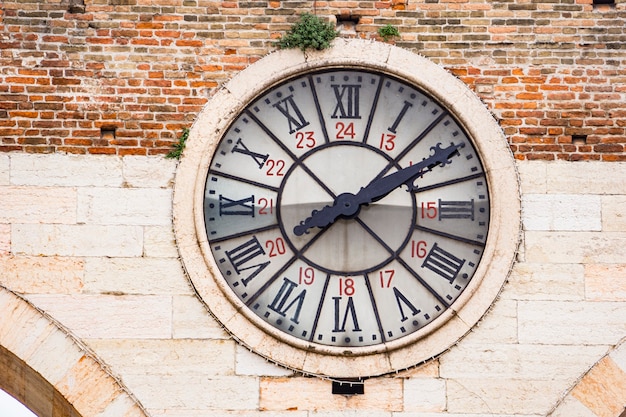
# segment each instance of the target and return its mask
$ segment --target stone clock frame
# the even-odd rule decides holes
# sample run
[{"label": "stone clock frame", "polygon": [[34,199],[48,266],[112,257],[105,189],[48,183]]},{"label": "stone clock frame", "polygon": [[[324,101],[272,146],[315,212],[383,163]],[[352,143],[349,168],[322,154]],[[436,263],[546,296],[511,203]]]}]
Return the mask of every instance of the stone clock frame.
[{"label": "stone clock frame", "polygon": [[[388,44],[359,40],[337,39],[329,50],[304,54],[297,50],[280,51],[269,55],[240,72],[211,98],[191,128],[186,148],[177,171],[173,207],[175,233],[182,262],[198,296],[215,318],[241,343],[269,360],[304,373],[330,377],[353,378],[381,375],[414,366],[437,356],[456,343],[479,321],[495,300],[509,274],[518,245],[520,232],[520,200],[518,180],[514,160],[500,127],[483,104],[467,86],[442,68],[422,57]],[[239,112],[262,92],[292,76],[323,68],[368,69],[388,74],[419,87],[435,99],[452,114],[469,135],[481,157],[490,192],[490,228],[481,261],[471,282],[451,307],[429,325],[396,343],[380,346],[347,348],[312,344],[285,335],[248,311],[244,304],[236,298],[221,277],[210,250],[204,225],[203,206],[205,183],[210,161],[219,141]]]}]

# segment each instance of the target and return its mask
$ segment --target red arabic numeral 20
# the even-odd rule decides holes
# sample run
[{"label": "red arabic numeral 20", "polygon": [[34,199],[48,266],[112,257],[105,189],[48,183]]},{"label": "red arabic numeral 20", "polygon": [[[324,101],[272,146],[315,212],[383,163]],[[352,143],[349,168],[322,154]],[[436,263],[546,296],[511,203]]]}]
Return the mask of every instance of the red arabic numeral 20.
[{"label": "red arabic numeral 20", "polygon": [[269,240],[265,242],[265,248],[268,249],[268,257],[274,257],[280,255],[286,254],[286,248],[284,240],[279,237],[274,240]]}]

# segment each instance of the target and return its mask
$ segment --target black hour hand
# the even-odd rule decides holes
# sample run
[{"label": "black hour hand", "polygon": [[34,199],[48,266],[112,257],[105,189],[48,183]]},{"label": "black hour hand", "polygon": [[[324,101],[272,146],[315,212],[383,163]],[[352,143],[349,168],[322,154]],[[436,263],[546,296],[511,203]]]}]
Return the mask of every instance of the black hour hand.
[{"label": "black hour hand", "polygon": [[338,217],[348,218],[357,215],[360,209],[361,205],[357,200],[357,196],[350,193],[345,193],[338,196],[332,206],[327,205],[320,210],[313,210],[310,217],[309,217],[294,228],[294,233],[298,236],[308,233],[308,229],[314,227],[323,228],[333,223]]}]

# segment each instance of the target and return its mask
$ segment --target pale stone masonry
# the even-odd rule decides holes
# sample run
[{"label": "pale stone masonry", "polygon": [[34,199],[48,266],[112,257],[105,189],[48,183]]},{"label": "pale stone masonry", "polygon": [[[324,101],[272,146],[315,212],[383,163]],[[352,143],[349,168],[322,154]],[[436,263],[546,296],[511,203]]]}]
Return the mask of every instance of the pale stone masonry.
[{"label": "pale stone masonry", "polygon": [[[437,359],[415,369],[365,381],[365,394],[349,397],[331,394],[331,381],[304,376],[271,364],[240,346],[215,322],[196,297],[179,261],[171,223],[171,198],[177,162],[160,157],[0,154],[0,341],[62,392],[83,416],[147,415],[164,417],[231,416],[331,417],[361,415],[388,417],[480,416],[517,417],[555,416],[564,417],[618,417],[626,395],[626,347],[626,225],[621,208],[626,204],[626,163],[517,161],[521,182],[524,231],[516,264],[497,302],[470,334]],[[66,379],[73,366],[80,389]],[[81,351],[93,360],[80,362]],[[107,389],[124,396],[102,395]]]}]

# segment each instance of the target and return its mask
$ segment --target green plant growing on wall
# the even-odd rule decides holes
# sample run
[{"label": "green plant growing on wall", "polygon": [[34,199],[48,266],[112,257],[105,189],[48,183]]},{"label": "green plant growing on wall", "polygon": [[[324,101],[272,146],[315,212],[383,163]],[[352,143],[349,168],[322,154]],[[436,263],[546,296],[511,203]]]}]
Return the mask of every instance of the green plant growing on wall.
[{"label": "green plant growing on wall", "polygon": [[172,146],[175,148],[167,154],[166,153],[166,158],[173,159],[180,159],[181,156],[186,144],[189,134],[189,128],[184,128],[178,142]]},{"label": "green plant growing on wall", "polygon": [[332,40],[338,35],[338,31],[336,31],[333,24],[325,22],[317,16],[307,13],[300,15],[300,20],[293,25],[285,36],[278,41],[278,47],[282,49],[293,48],[298,48],[304,51],[309,48],[319,50],[325,49],[329,47]]},{"label": "green plant growing on wall", "polygon": [[392,38],[401,36],[400,35],[399,30],[394,26],[390,24],[386,25],[378,28],[378,35],[386,42],[390,40]]}]

